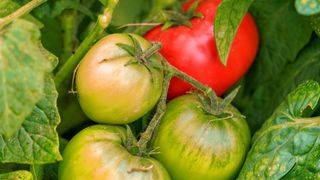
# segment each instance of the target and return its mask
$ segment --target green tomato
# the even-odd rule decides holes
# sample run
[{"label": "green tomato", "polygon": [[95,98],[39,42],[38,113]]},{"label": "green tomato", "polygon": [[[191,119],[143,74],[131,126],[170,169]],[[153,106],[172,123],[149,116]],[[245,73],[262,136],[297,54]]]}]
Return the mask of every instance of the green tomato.
[{"label": "green tomato", "polygon": [[127,142],[126,131],[123,127],[102,125],[96,125],[87,128],[78,133],[67,145],[63,153],[63,160],[59,165],[59,179],[62,180],[91,180],[89,179],[96,180],[127,180],[125,179],[134,180],[165,180],[170,178],[164,167],[156,160],[151,158],[146,158],[130,154],[124,145]]},{"label": "green tomato", "polygon": [[225,110],[226,114],[222,117],[214,116],[204,112],[197,97],[193,95],[185,95],[171,101],[168,105],[167,110],[162,120],[157,134],[155,138],[154,147],[158,147],[160,153],[155,158],[159,160],[165,167],[173,179],[230,179],[235,178],[243,163],[250,144],[250,132],[247,124],[240,112],[230,105]]},{"label": "green tomato", "polygon": [[[130,60],[135,59],[124,50],[116,45],[119,43],[133,45],[133,44],[128,34],[113,34],[107,36],[101,40],[90,49],[79,65],[76,76],[76,82],[79,100],[82,109],[89,118],[99,123],[120,124],[126,124],[134,121],[141,117],[153,108],[159,99],[161,94],[163,75],[162,70],[151,68],[151,73],[143,64],[127,64]],[[131,34],[139,43],[144,51],[151,46],[151,43],[139,36]],[[155,53],[149,60],[158,63],[160,62],[160,56]]]}]

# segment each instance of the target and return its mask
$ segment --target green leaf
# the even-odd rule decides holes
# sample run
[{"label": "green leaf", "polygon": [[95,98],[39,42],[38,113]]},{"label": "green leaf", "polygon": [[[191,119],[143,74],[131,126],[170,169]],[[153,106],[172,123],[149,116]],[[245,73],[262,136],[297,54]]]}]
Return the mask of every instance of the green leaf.
[{"label": "green leaf", "polygon": [[248,119],[251,124],[258,123],[262,124],[265,119],[270,116],[273,111],[282,101],[287,95],[290,91],[297,87],[297,85],[309,79],[313,79],[320,82],[320,76],[319,72],[320,66],[320,39],[317,38],[304,48],[294,62],[285,66],[281,75],[279,78],[264,84],[260,85],[254,95],[250,98],[246,108],[245,115],[247,115]]},{"label": "green leaf", "polygon": [[40,34],[39,28],[34,24],[25,20],[20,19],[15,21],[6,28],[0,31],[0,125],[0,134],[3,134],[8,137],[15,133],[18,130],[25,119],[31,112],[35,104],[40,100],[43,91],[45,75],[53,69],[52,65],[48,59],[48,52],[43,48],[39,42]]},{"label": "green leaf", "polygon": [[129,55],[134,56],[135,56],[135,48],[132,46],[127,44],[121,43],[117,43],[116,45],[120,48],[126,51]]},{"label": "green leaf", "polygon": [[229,54],[234,38],[239,27],[253,0],[224,0],[219,6],[217,10],[214,23],[214,31],[217,48],[220,58],[221,61],[226,67]]},{"label": "green leaf", "polygon": [[[33,174],[35,180],[42,180],[40,179],[47,180],[57,180],[58,178],[58,174],[59,162],[57,162],[52,164],[36,165],[31,165],[31,171]],[[60,145],[59,150],[60,148],[60,153],[64,153],[63,152],[68,142],[66,139],[60,138],[59,141]]]},{"label": "green leaf", "polygon": [[241,179],[254,179],[257,177],[264,179],[289,179],[293,178],[300,179],[316,179],[319,177],[320,169],[319,163],[320,155],[320,117],[310,118],[306,117],[306,113],[310,115],[310,112],[314,112],[319,104],[320,94],[320,85],[314,81],[307,81],[301,85],[289,95],[283,103],[278,107],[270,118],[266,121],[261,129],[254,135],[251,149],[238,178]]},{"label": "green leaf", "polygon": [[308,18],[297,14],[291,0],[257,0],[252,4],[251,12],[259,28],[260,40],[260,49],[251,72],[250,82],[247,84],[251,84],[250,89],[254,89],[263,82],[270,81],[278,78],[287,64],[294,61],[299,52],[309,41],[312,33],[312,29],[308,22]]},{"label": "green leaf", "polygon": [[318,0],[295,0],[295,6],[298,12],[303,15],[307,15],[307,16],[316,14],[320,12],[320,1]]},{"label": "green leaf", "polygon": [[56,131],[56,128],[59,123],[60,119],[58,112],[56,103],[58,95],[57,91],[55,89],[54,83],[51,77],[47,77],[44,89],[44,93],[41,100],[34,107],[32,112],[26,119],[23,123],[22,127],[12,137],[8,139],[0,135],[0,161],[5,163],[12,162],[24,164],[37,164],[52,163],[61,160],[61,156],[59,152],[59,148],[58,135]]},{"label": "green leaf", "polygon": [[33,180],[33,176],[32,175],[29,171],[21,170],[20,171],[16,171],[4,174],[0,174],[0,179],[7,180]]},{"label": "green leaf", "polygon": [[[281,79],[286,78],[283,71],[288,70],[287,64],[288,65],[295,61],[299,53],[306,45],[309,41],[312,34],[312,29],[308,21],[308,17],[303,17],[296,12],[293,5],[292,0],[258,0],[253,3],[251,7],[251,13],[255,19],[259,29],[260,39],[260,49],[254,64],[246,77],[244,86],[244,94],[242,97],[238,96],[238,101],[242,102],[243,106],[239,108],[247,118],[250,127],[253,132],[259,128],[267,117],[270,116],[273,110],[283,98],[287,95],[288,91],[280,95],[280,97],[275,95],[275,91],[281,90],[277,86],[273,86]],[[296,82],[290,81],[290,84],[295,86]],[[297,70],[304,67],[297,67]]]}]

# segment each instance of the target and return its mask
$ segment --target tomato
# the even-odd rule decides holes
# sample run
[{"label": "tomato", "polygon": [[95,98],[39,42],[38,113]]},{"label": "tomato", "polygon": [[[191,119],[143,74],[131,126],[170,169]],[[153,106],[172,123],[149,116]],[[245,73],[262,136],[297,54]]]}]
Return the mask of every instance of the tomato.
[{"label": "tomato", "polygon": [[[253,62],[258,49],[258,32],[254,21],[249,13],[246,14],[239,28],[232,45],[227,64],[225,67],[220,61],[215,42],[213,30],[213,25],[214,19],[218,5],[221,3],[221,0],[202,0],[195,11],[202,14],[205,18],[195,18],[191,20],[192,26],[191,28],[184,26],[171,27],[171,28],[162,31],[160,26],[154,28],[145,34],[145,38],[151,41],[157,41],[161,42],[163,46],[160,52],[168,61],[169,63],[191,76],[214,89],[217,94],[220,95],[224,92],[245,74]],[[173,78],[170,84],[168,95],[170,99],[180,95],[191,89],[191,85],[178,78]],[[191,1],[184,6],[185,11],[193,1]]]},{"label": "tomato", "polygon": [[[156,104],[160,97],[162,88],[163,72],[152,67],[151,72],[143,64],[132,64],[128,65],[127,63],[134,58],[116,44],[120,43],[134,45],[128,34],[114,34],[105,37],[91,48],[81,62],[77,71],[76,78],[76,83],[79,100],[82,109],[89,118],[99,123],[120,124],[126,124],[138,119],[148,112]],[[142,37],[132,34],[131,36],[138,41],[144,51],[152,45]],[[149,61],[160,62],[161,60],[159,55],[153,55]]]},{"label": "tomato", "polygon": [[161,180],[170,179],[169,175],[161,164],[154,159],[141,157],[130,154],[124,145],[127,141],[126,132],[124,128],[116,126],[96,125],[87,128],[81,131],[74,137],[71,140],[67,145],[63,153],[63,161],[60,162],[59,167],[59,180],[68,180],[73,179],[78,180],[82,179],[87,180],[93,179],[98,180],[102,179],[121,180],[127,179],[134,180],[146,179],[151,180]]},{"label": "tomato", "polygon": [[247,124],[240,112],[230,105],[225,109],[226,114],[220,117],[211,115],[204,112],[197,97],[193,95],[185,95],[172,100],[168,105],[167,110],[160,124],[153,146],[159,148],[160,154],[155,156],[166,168],[173,179],[230,179],[235,178],[243,163],[250,144],[250,132]]}]

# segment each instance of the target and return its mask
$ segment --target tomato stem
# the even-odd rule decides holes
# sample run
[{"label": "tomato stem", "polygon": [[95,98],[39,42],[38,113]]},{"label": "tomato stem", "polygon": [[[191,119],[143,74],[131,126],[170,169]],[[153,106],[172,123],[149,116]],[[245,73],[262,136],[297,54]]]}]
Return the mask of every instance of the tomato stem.
[{"label": "tomato stem", "polygon": [[[162,93],[156,109],[156,113],[155,114],[151,120],[146,130],[142,133],[140,138],[138,142],[138,146],[140,150],[140,155],[142,155],[147,151],[148,145],[148,144],[151,140],[155,131],[161,120],[166,110],[166,105],[167,93],[169,88],[169,84],[171,79],[173,76],[173,74],[169,71],[168,71],[164,73],[164,78],[163,82]],[[163,69],[167,69],[166,67]]]},{"label": "tomato stem", "polygon": [[55,76],[55,82],[58,89],[60,89],[66,79],[68,79],[76,67],[79,62],[81,61],[82,57],[86,54],[88,50],[95,42],[108,26],[110,23],[112,18],[113,12],[118,2],[118,0],[109,0],[108,3],[107,7],[106,7],[101,15],[99,15],[97,22],[93,29],[80,45],[75,54],[71,56],[57,73]]},{"label": "tomato stem", "polygon": [[[85,17],[85,15],[81,13],[80,13],[75,9],[68,9],[63,11],[59,19],[59,20],[61,24],[62,32],[62,54],[60,55],[58,67],[56,67],[55,72],[59,71],[60,69],[77,48],[79,44],[79,40],[77,36],[78,32],[79,26]],[[83,2],[83,6],[90,8],[93,4],[95,0],[87,0]]]},{"label": "tomato stem", "polygon": [[203,84],[197,80],[183,72],[179,70],[175,67],[171,65],[167,62],[165,62],[169,65],[167,65],[170,69],[171,72],[176,76],[188,82],[194,87],[200,90],[207,96],[211,99],[214,104],[212,104],[213,106],[212,108],[214,109],[218,107],[218,98],[215,92],[209,87]]},{"label": "tomato stem", "polygon": [[48,0],[32,0],[14,12],[10,14],[9,15],[2,18],[0,18],[0,29],[1,29],[5,26],[12,22],[14,20],[28,13],[34,9],[35,8],[46,2]]}]

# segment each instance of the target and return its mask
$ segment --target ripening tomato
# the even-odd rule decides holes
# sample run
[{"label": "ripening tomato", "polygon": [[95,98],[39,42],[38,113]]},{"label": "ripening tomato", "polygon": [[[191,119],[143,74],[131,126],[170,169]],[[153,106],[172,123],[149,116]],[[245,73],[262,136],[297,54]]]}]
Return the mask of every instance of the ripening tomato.
[{"label": "ripening tomato", "polygon": [[169,180],[170,178],[167,172],[161,164],[156,160],[152,158],[146,158],[130,154],[125,146],[127,140],[126,131],[123,127],[102,125],[96,125],[87,128],[78,133],[67,145],[63,153],[63,161],[60,162],[59,167],[59,180],[66,180],[124,180]]},{"label": "ripening tomato", "polygon": [[[163,46],[160,52],[168,61],[169,63],[191,76],[214,89],[219,96],[240,79],[247,71],[253,62],[258,49],[258,33],[257,28],[253,19],[249,13],[246,14],[238,30],[232,45],[227,64],[225,67],[220,61],[216,46],[213,30],[214,19],[218,5],[220,4],[222,0],[204,0],[199,3],[196,12],[201,13],[204,17],[203,19],[199,18],[191,19],[192,27],[182,26],[172,27],[162,31],[160,26],[154,28],[145,34],[145,38],[151,41],[157,41],[161,42]],[[191,85],[178,78],[173,78],[171,82],[168,94],[169,98],[172,98],[181,95],[190,89]],[[188,9],[191,4],[194,0],[190,1],[184,5],[184,10]]]},{"label": "ripening tomato", "polygon": [[249,128],[244,118],[237,109],[235,109],[232,105],[228,105],[221,116],[212,115],[207,113],[203,110],[202,105],[197,97],[193,95],[184,95],[173,100],[168,104],[167,109],[161,122],[153,144],[154,148],[159,148],[160,153],[155,156],[165,167],[173,179],[197,179],[201,180],[212,179],[232,179],[236,177],[245,159],[246,154],[249,148],[251,138]]},{"label": "ripening tomato", "polygon": [[[99,123],[120,124],[126,124],[138,119],[152,109],[159,99],[161,94],[162,88],[163,73],[161,69],[155,68],[148,68],[142,64],[126,64],[135,58],[126,51],[118,46],[119,43],[126,44],[132,46],[133,44],[132,40],[128,34],[111,34],[102,39],[91,48],[81,62],[77,71],[76,78],[76,83],[78,94],[78,98],[82,109],[89,118]],[[152,46],[150,42],[139,36],[131,34],[131,36],[137,40],[143,51]],[[156,63],[161,61],[160,55],[155,54],[148,59]]]}]

